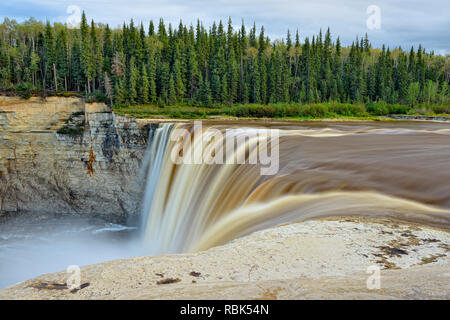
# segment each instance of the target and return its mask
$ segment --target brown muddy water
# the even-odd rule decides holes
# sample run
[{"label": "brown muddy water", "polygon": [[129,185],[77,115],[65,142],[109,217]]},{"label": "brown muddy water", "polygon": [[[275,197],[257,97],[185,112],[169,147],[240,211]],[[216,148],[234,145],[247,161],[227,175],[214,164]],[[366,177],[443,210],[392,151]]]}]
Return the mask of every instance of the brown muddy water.
[{"label": "brown muddy water", "polygon": [[[143,222],[144,242],[149,253],[185,252],[203,250],[258,230],[284,223],[331,216],[365,215],[370,216],[386,216],[446,228],[450,228],[450,126],[444,123],[418,122],[271,122],[229,122],[215,121],[202,123],[200,130],[190,123],[164,124],[155,133],[152,155],[148,165],[147,190],[144,201]],[[276,173],[268,175],[261,174],[262,163],[250,164],[249,158],[256,155],[261,138],[252,136],[245,140],[249,133],[265,133],[270,129],[279,129],[279,138],[271,141],[265,149],[279,153]],[[195,160],[228,153],[228,132],[232,138],[244,138],[231,153],[237,159],[246,159],[246,163],[207,164]],[[192,155],[193,163],[185,163],[183,154]],[[184,162],[174,163],[173,154],[180,155]],[[211,146],[201,149],[200,158],[196,152],[198,145]],[[182,144],[174,136],[183,136]],[[219,132],[218,138],[207,138]]]},{"label": "brown muddy water", "polygon": [[[153,139],[149,145],[141,173],[146,184],[142,205],[142,222],[138,233],[133,227],[107,224],[103,222],[71,219],[50,220],[43,224],[31,221],[0,225],[0,288],[41,274],[63,270],[69,265],[83,265],[132,256],[165,253],[194,252],[222,244],[255,231],[285,223],[334,216],[380,216],[415,222],[446,229],[450,229],[450,124],[434,122],[371,122],[353,121],[345,122],[233,121],[204,121],[199,135],[195,135],[193,122],[164,123],[152,132]],[[267,133],[269,129],[279,129],[279,138],[271,141],[268,151],[278,151],[276,172],[268,175],[261,174],[263,165],[247,163],[260,148],[261,137],[251,137],[231,150],[233,157],[246,159],[246,163],[174,163],[180,157],[179,146],[186,146],[186,154],[208,136],[229,131],[232,138],[245,137],[250,133]],[[201,159],[227,150],[225,139],[216,138],[205,143],[212,148],[201,149]],[[173,138],[179,132],[189,144]],[[125,230],[126,236],[119,236]]]}]

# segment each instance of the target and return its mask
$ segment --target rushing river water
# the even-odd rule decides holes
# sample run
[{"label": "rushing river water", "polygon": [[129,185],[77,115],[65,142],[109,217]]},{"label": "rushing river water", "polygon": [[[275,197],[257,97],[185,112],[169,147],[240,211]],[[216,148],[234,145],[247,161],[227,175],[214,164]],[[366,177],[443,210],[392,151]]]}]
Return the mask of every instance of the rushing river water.
[{"label": "rushing river water", "polygon": [[[185,252],[203,250],[261,229],[289,222],[323,217],[353,215],[386,216],[446,228],[450,228],[450,126],[444,123],[418,122],[310,122],[299,123],[278,122],[204,122],[201,131],[202,135],[196,135],[192,123],[162,124],[150,134],[153,138],[143,163],[141,174],[146,183],[145,194],[142,205],[142,223],[139,240],[132,236],[127,227],[83,220],[75,222],[64,219],[48,219],[2,225],[0,231],[0,287],[43,273],[63,270],[69,265],[81,265],[142,254]],[[261,163],[249,163],[254,153],[261,149],[261,137],[249,138],[229,152],[237,159],[245,159],[248,163],[209,164],[201,161],[190,164],[174,162],[180,145],[187,147],[183,153],[200,144],[206,136],[228,130],[233,138],[246,137],[249,132],[265,133],[271,129],[280,129],[276,140],[272,139],[267,151],[277,151],[277,169],[274,174],[261,175]],[[225,154],[228,148],[219,138],[201,152],[202,159],[214,149],[214,157],[222,148]],[[174,136],[181,131],[189,145],[181,144]]]},{"label": "rushing river water", "polygon": [[[387,216],[448,228],[450,224],[450,129],[447,124],[398,122],[310,123],[296,124],[280,122],[265,125],[248,123],[245,129],[229,123],[204,124],[197,134],[195,127],[190,124],[165,124],[154,133],[155,143],[151,148],[148,163],[147,192],[144,201],[143,222],[144,242],[148,253],[182,252],[203,250],[258,230],[283,223],[321,217],[351,215]],[[219,164],[209,164],[204,161],[191,161],[197,164],[176,163],[174,156],[181,149],[179,140],[175,139],[185,128],[183,152],[204,160],[210,152],[226,154],[227,144],[225,130],[234,138],[248,136],[250,132],[262,132],[275,128],[280,129],[278,138],[267,147],[279,154],[278,170],[272,175],[261,175],[261,164],[241,164],[237,163]],[[250,135],[250,139],[231,150],[232,157],[249,160],[257,151],[261,138]],[[190,150],[209,143],[215,148],[200,148],[200,156]],[[219,132],[218,139],[209,139],[212,133]]]}]

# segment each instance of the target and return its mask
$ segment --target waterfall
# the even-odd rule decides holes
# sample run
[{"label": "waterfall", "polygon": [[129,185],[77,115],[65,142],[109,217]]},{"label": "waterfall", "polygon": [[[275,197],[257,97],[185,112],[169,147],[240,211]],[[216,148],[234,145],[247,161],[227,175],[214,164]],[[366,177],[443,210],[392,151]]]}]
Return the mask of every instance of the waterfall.
[{"label": "waterfall", "polygon": [[[307,165],[296,150],[303,140],[297,139],[322,139],[348,136],[352,133],[303,130],[286,130],[277,141],[271,141],[270,150],[282,148],[280,171],[272,175],[261,175],[261,164],[249,161],[261,151],[261,137],[249,133],[263,133],[269,129],[241,128],[232,128],[225,139],[213,139],[215,133],[225,131],[226,127],[218,125],[201,128],[197,135],[193,124],[162,124],[152,132],[143,168],[147,178],[142,213],[142,235],[145,252],[149,254],[174,253],[196,251],[222,244],[255,231],[281,224],[316,218],[359,215],[393,217],[404,220],[425,222],[431,225],[450,227],[449,210],[390,195],[386,195],[374,190],[349,191],[340,189],[342,184],[321,190],[329,181],[316,175],[311,176],[311,170],[303,170]],[[198,148],[203,145],[199,160],[210,159],[212,149],[216,155],[230,151],[229,138],[243,142],[233,146],[231,153],[234,159],[245,159],[244,163],[229,161],[222,163],[199,161]],[[189,162],[178,162],[180,155],[192,157]]]},{"label": "waterfall", "polygon": [[[194,158],[192,163],[186,163],[176,164],[173,160],[173,151],[177,142],[169,137],[174,128],[164,123],[161,128],[157,129],[149,152],[150,158],[147,174],[147,183],[142,214],[145,249],[149,252],[156,253],[165,253],[189,251],[201,236],[206,228],[220,218],[221,214],[228,212],[242,204],[254,186],[261,178],[258,171],[259,165],[230,163],[224,164],[215,164],[197,163]],[[256,137],[250,139],[232,151],[234,157],[248,158],[257,151],[257,144],[260,138]],[[216,132],[210,128],[206,128],[202,133],[196,135],[186,149],[188,154],[209,138]],[[221,140],[210,142],[209,147],[216,145],[215,150],[226,151]],[[231,137],[236,139],[246,134],[244,130],[233,130]],[[211,149],[206,148],[199,156],[203,158]],[[193,133],[193,128],[186,127],[188,135]],[[192,137],[185,138],[185,143]],[[178,129],[184,125],[177,124]]]},{"label": "waterfall", "polygon": [[144,214],[150,211],[155,191],[160,175],[168,140],[170,136],[170,133],[174,125],[172,124],[163,124],[154,130],[150,128],[149,139],[149,143],[143,163],[143,172],[140,174],[146,174],[146,185],[143,202],[142,209],[143,214],[141,216],[142,222],[140,223],[144,226],[147,224],[148,214]]}]

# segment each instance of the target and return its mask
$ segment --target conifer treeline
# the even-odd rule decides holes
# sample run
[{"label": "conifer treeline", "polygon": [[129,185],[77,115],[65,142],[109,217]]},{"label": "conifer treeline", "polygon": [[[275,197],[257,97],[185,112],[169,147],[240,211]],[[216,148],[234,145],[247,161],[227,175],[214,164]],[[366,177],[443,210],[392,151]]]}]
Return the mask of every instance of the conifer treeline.
[{"label": "conifer treeline", "polygon": [[366,35],[348,47],[342,47],[339,38],[333,41],[329,30],[300,42],[299,32],[292,37],[289,31],[285,40],[271,41],[265,34],[264,26],[257,31],[255,24],[248,32],[244,25],[235,31],[230,19],[225,27],[222,22],[212,25],[207,31],[199,20],[196,27],[180,24],[176,29],[160,20],[156,27],[151,21],[146,32],[142,23],[137,27],[133,21],[119,29],[111,29],[108,25],[88,23],[83,12],[80,29],[70,29],[61,24],[42,23],[32,19],[19,24],[6,18],[0,26],[0,88],[4,90],[27,89],[82,92],[89,96],[102,96],[108,102],[119,105],[147,104],[170,105],[181,103],[206,106],[213,104],[299,102],[304,103],[332,101],[354,102],[384,101],[390,103],[414,104],[420,102],[448,102],[449,58],[428,53],[420,46],[408,52],[398,49],[373,49]]}]

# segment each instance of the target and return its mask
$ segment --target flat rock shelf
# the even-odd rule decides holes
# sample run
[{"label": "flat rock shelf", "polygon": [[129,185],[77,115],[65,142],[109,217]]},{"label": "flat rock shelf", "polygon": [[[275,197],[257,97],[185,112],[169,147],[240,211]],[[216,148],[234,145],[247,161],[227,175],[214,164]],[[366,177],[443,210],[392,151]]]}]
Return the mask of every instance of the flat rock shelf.
[{"label": "flat rock shelf", "polygon": [[[0,290],[0,299],[423,299],[450,299],[450,232],[444,230],[382,218],[339,217],[288,224],[257,232],[224,245],[212,248],[203,252],[130,258],[81,267],[81,286],[74,290],[67,286],[68,275],[65,271],[41,276]],[[379,289],[366,285],[378,267],[380,271]]]}]

